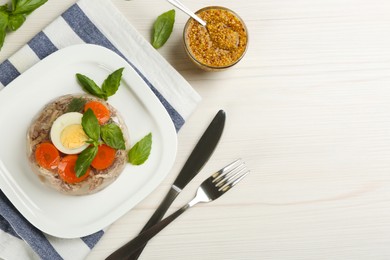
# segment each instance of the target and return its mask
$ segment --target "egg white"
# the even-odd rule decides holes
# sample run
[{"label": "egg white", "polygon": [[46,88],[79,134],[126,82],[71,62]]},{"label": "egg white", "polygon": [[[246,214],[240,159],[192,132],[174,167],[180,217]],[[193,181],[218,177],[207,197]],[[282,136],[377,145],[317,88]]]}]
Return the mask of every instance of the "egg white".
[{"label": "egg white", "polygon": [[80,124],[81,126],[82,118],[83,114],[76,112],[70,112],[62,115],[56,119],[53,123],[52,128],[51,126],[50,137],[52,142],[57,149],[63,153],[68,154],[77,154],[82,152],[83,150],[87,148],[89,144],[87,143],[77,148],[71,149],[64,146],[61,141],[61,134],[64,129],[65,128],[70,125],[76,124]]}]

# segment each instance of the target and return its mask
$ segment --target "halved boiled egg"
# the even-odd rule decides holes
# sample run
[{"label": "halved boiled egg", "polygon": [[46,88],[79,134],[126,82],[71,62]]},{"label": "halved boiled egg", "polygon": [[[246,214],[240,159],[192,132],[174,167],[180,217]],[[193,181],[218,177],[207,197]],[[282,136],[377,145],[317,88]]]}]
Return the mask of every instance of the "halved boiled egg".
[{"label": "halved boiled egg", "polygon": [[51,140],[54,145],[57,149],[63,153],[68,154],[77,154],[81,152],[90,145],[86,142],[89,138],[85,133],[81,125],[82,119],[83,114],[76,112],[70,112],[62,115],[55,120],[51,128],[50,135]]}]

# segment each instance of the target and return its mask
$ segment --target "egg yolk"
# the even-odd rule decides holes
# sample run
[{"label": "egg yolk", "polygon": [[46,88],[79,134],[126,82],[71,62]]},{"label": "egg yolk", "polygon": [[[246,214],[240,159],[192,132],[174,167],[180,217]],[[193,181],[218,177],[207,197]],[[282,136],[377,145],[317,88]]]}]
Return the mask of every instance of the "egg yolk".
[{"label": "egg yolk", "polygon": [[60,139],[63,146],[69,149],[75,149],[80,147],[84,145],[88,139],[88,137],[85,133],[81,125],[79,124],[73,124],[64,128],[62,132],[61,133]]}]

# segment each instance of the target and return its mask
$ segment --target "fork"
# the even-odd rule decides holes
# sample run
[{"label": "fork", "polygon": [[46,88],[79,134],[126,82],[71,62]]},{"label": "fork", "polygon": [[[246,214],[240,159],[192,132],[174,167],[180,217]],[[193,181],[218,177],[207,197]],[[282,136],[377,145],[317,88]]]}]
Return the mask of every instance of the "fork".
[{"label": "fork", "polygon": [[119,255],[112,254],[109,259],[131,259],[130,256],[141,247],[179,216],[188,209],[201,202],[205,203],[210,202],[215,200],[224,194],[244,178],[249,172],[244,163],[240,158],[214,173],[201,184],[197,190],[195,197],[189,202],[178,210],[148,229],[141,233],[127,244],[126,256],[122,253]]}]

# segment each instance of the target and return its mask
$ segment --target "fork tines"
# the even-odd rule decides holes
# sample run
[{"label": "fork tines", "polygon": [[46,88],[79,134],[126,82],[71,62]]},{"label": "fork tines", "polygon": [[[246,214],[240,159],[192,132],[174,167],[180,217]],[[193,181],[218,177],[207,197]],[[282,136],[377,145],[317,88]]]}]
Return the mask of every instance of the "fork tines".
[{"label": "fork tines", "polygon": [[216,184],[215,185],[217,188],[218,186],[220,191],[226,191],[235,185],[245,177],[249,172],[249,171],[246,167],[245,163],[240,159],[237,159],[237,160],[231,163],[223,168],[217,172],[213,174],[213,178],[214,178],[212,182]]}]

